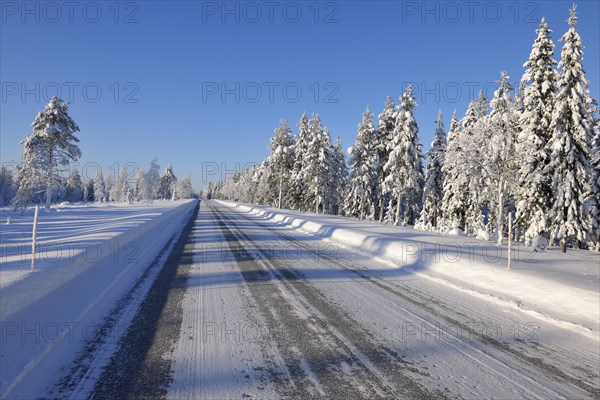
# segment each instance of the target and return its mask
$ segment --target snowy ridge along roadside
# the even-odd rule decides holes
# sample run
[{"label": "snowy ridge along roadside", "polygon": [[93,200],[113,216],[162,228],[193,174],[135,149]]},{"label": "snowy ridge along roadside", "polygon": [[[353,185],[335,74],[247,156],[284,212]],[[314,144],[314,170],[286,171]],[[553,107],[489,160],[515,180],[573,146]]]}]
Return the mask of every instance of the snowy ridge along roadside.
[{"label": "snowy ridge along roadside", "polygon": [[590,338],[600,341],[600,253],[585,251],[571,251],[568,255],[559,254],[557,249],[536,252],[514,245],[512,269],[506,270],[506,246],[498,247],[493,243],[469,237],[452,236],[420,231],[410,228],[390,226],[343,217],[311,214],[232,202],[213,200],[244,213],[250,213],[311,235],[318,235],[323,239],[369,255],[383,261],[392,268],[400,268],[418,276],[494,303],[515,309]]},{"label": "snowy ridge along roadside", "polygon": [[[97,245],[102,251],[102,257],[91,260],[79,253],[70,260],[64,260],[54,268],[41,269],[1,289],[2,307],[0,317],[2,325],[2,356],[0,360],[0,398],[29,398],[42,396],[71,365],[79,353],[87,349],[90,341],[95,340],[108,314],[145,274],[150,266],[160,269],[153,261],[159,256],[158,264],[164,263],[164,257],[161,253],[179,233],[197,204],[196,200],[181,202],[160,212],[136,226],[130,226],[115,236],[100,240]],[[114,346],[127,329],[128,315],[121,315],[110,331],[105,334],[110,336],[99,353],[114,351]],[[110,246],[115,243],[135,243],[137,250],[134,257],[115,257],[115,251]],[[148,282],[143,282],[142,287],[136,290],[135,296],[145,296]],[[123,313],[132,315],[136,310],[129,310],[125,306]],[[111,354],[102,354],[103,359],[107,359]],[[134,302],[141,299],[129,299]]]}]

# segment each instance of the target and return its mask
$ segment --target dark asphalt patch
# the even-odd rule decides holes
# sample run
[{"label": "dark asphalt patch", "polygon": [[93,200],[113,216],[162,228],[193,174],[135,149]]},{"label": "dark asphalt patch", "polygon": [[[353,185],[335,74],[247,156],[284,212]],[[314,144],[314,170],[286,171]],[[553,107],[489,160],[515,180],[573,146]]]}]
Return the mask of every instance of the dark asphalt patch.
[{"label": "dark asphalt patch", "polygon": [[93,400],[102,399],[160,399],[165,397],[171,380],[171,363],[168,354],[172,353],[179,337],[182,320],[182,304],[187,282],[189,269],[193,262],[190,251],[185,250],[191,247],[195,244],[188,239],[198,213],[199,204],[192,213],[170,255],[142,303],[127,332],[120,340],[118,349],[96,383],[92,396]]}]

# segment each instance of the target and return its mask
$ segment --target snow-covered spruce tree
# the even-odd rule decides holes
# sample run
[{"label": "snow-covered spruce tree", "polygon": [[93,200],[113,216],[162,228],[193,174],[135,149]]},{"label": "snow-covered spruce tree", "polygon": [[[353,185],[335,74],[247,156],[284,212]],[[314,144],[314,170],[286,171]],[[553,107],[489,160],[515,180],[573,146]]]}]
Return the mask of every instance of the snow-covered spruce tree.
[{"label": "snow-covered spruce tree", "polygon": [[491,216],[496,225],[497,243],[501,245],[503,238],[503,228],[505,221],[505,209],[513,197],[517,183],[517,177],[519,162],[515,156],[517,136],[519,132],[519,125],[518,116],[514,109],[511,94],[514,89],[509,80],[507,72],[502,72],[498,87],[490,103],[491,112],[484,120],[484,126],[480,128],[487,133],[487,144],[483,148],[483,156],[479,161],[485,180],[485,187],[484,194],[491,210]]},{"label": "snow-covered spruce tree", "polygon": [[145,176],[145,171],[139,170],[136,174],[133,181],[131,189],[132,189],[133,196],[134,202],[143,200],[143,191]]},{"label": "snow-covered spruce tree", "polygon": [[280,126],[275,131],[275,135],[270,141],[270,166],[274,175],[278,177],[278,198],[277,207],[281,209],[284,188],[284,184],[290,177],[294,163],[294,140],[292,132],[286,120],[280,120]]},{"label": "snow-covered spruce tree", "polygon": [[592,232],[590,205],[593,190],[590,177],[594,175],[591,168],[591,139],[593,135],[594,118],[590,115],[588,100],[588,80],[582,65],[583,45],[575,27],[577,19],[574,6],[570,9],[569,29],[559,40],[565,43],[562,48],[557,83],[557,91],[550,129],[551,135],[548,144],[550,159],[545,171],[552,176],[551,187],[554,199],[549,215],[551,245],[559,239],[562,251],[566,253],[567,243],[574,239],[580,248]]},{"label": "snow-covered spruce tree", "polygon": [[159,198],[165,200],[172,199],[175,193],[175,187],[177,180],[176,176],[174,175],[172,167],[170,163],[166,168],[161,177],[160,177],[158,194]]},{"label": "snow-covered spruce tree", "polygon": [[176,192],[179,199],[188,199],[192,198],[193,194],[193,191],[191,183],[191,179],[189,175],[185,175],[184,177],[177,182],[177,188]]},{"label": "snow-covered spruce tree", "polygon": [[596,99],[592,98],[589,92],[589,87],[586,90],[586,101],[588,108],[588,112],[592,121],[591,156],[591,173],[590,177],[593,195],[589,198],[588,205],[591,222],[591,227],[592,231],[588,239],[588,247],[600,251],[600,108]]},{"label": "snow-covered spruce tree", "polygon": [[273,205],[278,198],[279,180],[279,176],[273,173],[269,156],[263,162],[256,167],[245,169],[240,175],[237,186],[241,196],[244,196],[245,202],[257,204],[269,205]]},{"label": "snow-covered spruce tree", "polygon": [[465,225],[464,229],[467,234],[471,233],[476,234],[480,230],[484,228],[484,221],[483,208],[490,205],[485,196],[485,190],[487,186],[486,178],[484,172],[478,163],[485,160],[485,155],[484,150],[489,143],[489,134],[487,124],[487,120],[490,108],[490,103],[483,93],[483,91],[480,91],[477,99],[474,100],[473,106],[468,108],[465,118],[463,118],[463,129],[461,135],[461,139],[465,153],[469,155],[463,165],[463,169],[466,180],[466,185],[464,194],[465,202],[465,217],[464,221]]},{"label": "snow-covered spruce tree", "polygon": [[220,181],[218,182],[214,182],[214,186],[210,189],[209,194],[210,198],[224,199],[222,192],[223,183],[224,182]]},{"label": "snow-covered spruce tree", "polygon": [[156,156],[151,162],[150,167],[148,171],[145,175],[145,178],[144,182],[146,186],[144,190],[146,193],[146,200],[150,201],[154,200],[158,198],[158,194],[160,183],[160,167]]},{"label": "snow-covered spruce tree", "polygon": [[216,184],[212,181],[207,183],[205,187],[198,193],[201,198],[212,199],[216,191]]},{"label": "snow-covered spruce tree", "polygon": [[102,170],[98,170],[97,174],[94,180],[94,200],[97,202],[106,202],[107,200],[107,193],[105,185],[105,180],[101,171]]},{"label": "snow-covered spruce tree", "polygon": [[84,200],[84,190],[82,180],[80,175],[77,169],[73,169],[70,174],[66,183],[65,192],[66,200],[70,202],[79,202]]},{"label": "snow-covered spruce tree", "polygon": [[519,182],[516,195],[517,201],[516,226],[525,229],[525,244],[530,245],[534,237],[548,232],[547,214],[552,204],[551,179],[545,166],[549,163],[550,155],[547,145],[550,135],[550,127],[554,105],[556,73],[555,68],[557,62],[553,59],[554,45],[550,36],[551,32],[545,20],[542,19],[529,59],[523,66],[527,68],[521,81],[524,86],[522,97],[522,112],[520,116],[521,131],[518,138],[520,159]]},{"label": "snow-covered spruce tree", "polygon": [[426,227],[437,228],[442,214],[442,206],[444,182],[442,169],[444,164],[447,143],[442,111],[438,112],[437,126],[434,132],[434,139],[431,145],[431,149],[425,154],[429,161],[426,168],[425,183],[423,191],[423,209],[420,220]]},{"label": "snow-covered spruce tree", "polygon": [[84,196],[84,201],[88,202],[92,202],[95,200],[94,193],[95,192],[94,187],[94,181],[93,179],[89,179],[85,184],[84,189],[84,193],[83,198]]},{"label": "snow-covered spruce tree", "polygon": [[[475,100],[471,101],[465,115],[461,121],[464,130],[473,126],[479,121],[484,119],[488,115],[490,106],[488,99],[486,99],[482,90],[481,90]],[[468,138],[469,133],[467,133]]]},{"label": "snow-covered spruce tree", "polygon": [[[523,113],[525,109],[524,101],[525,93],[527,86],[527,81],[522,79],[519,84],[518,90],[516,92],[514,98],[514,107],[515,111],[519,114]],[[527,67],[527,63],[525,63],[524,67]],[[541,20],[544,21],[544,19]]]},{"label": "snow-covered spruce tree", "polygon": [[2,207],[6,204],[9,204],[13,199],[17,191],[17,187],[12,171],[3,165],[0,168],[0,207]]},{"label": "snow-covered spruce tree", "polygon": [[57,97],[53,97],[45,108],[37,116],[32,124],[32,133],[21,142],[23,149],[23,160],[24,176],[28,176],[21,184],[30,186],[22,187],[25,192],[37,185],[44,184],[46,192],[46,208],[50,208],[52,200],[52,194],[55,187],[61,182],[60,170],[68,165],[70,161],[77,161],[82,153],[76,144],[80,141],[74,134],[79,131],[79,127],[68,114],[68,104],[63,100]]},{"label": "snow-covered spruce tree", "polygon": [[237,183],[237,176],[240,174],[237,171],[231,174],[227,174],[221,185],[220,192],[221,198],[227,200],[234,200],[235,186],[236,181]]},{"label": "snow-covered spruce tree", "polygon": [[115,200],[111,198],[111,192],[115,184],[115,180],[112,175],[113,174],[106,174],[108,175],[104,175],[104,186],[105,198],[105,202],[113,201]]},{"label": "snow-covered spruce tree", "polygon": [[272,172],[268,156],[261,163],[256,166],[242,170],[236,185],[237,190],[241,199],[242,197],[246,203],[267,205],[273,205],[278,195],[278,179]]},{"label": "snow-covered spruce tree", "polygon": [[409,224],[414,225],[415,214],[421,209],[423,178],[423,157],[418,136],[418,127],[413,114],[416,104],[412,92],[413,88],[410,84],[400,99],[401,103],[397,114],[393,139],[388,146],[390,152],[388,161],[383,168],[386,174],[384,182],[385,190],[389,191],[396,200],[396,206],[394,223],[398,225],[401,221],[401,212],[403,203],[405,204],[404,221]]},{"label": "snow-covered spruce tree", "polygon": [[235,189],[234,184],[235,186],[236,177],[238,174],[238,172],[234,172],[233,174],[228,174],[225,178],[221,183],[219,191],[219,198],[226,200],[233,200]]},{"label": "snow-covered spruce tree", "polygon": [[294,162],[290,177],[289,199],[290,205],[292,208],[300,210],[306,210],[306,201],[305,197],[306,193],[305,181],[303,175],[305,168],[305,160],[308,144],[308,122],[309,120],[306,113],[303,113],[298,123],[299,132],[296,136],[294,142],[295,142],[293,150]]},{"label": "snow-covered spruce tree", "polygon": [[376,182],[378,169],[378,158],[377,147],[375,147],[375,129],[373,121],[374,114],[367,107],[358,126],[358,130],[356,140],[353,146],[349,149],[350,157],[350,173],[348,193],[345,202],[345,213],[350,216],[357,217],[361,219],[374,219],[375,203],[377,196],[375,192],[377,188]]},{"label": "snow-covered spruce tree", "polygon": [[445,158],[442,170],[444,178],[443,183],[443,197],[441,206],[444,219],[451,224],[454,223],[464,227],[464,218],[466,210],[465,198],[466,178],[463,171],[464,161],[463,149],[461,147],[461,127],[455,111],[452,117],[448,134],[447,144]]},{"label": "snow-covered spruce tree", "polygon": [[343,209],[343,201],[347,194],[348,180],[348,169],[342,143],[340,138],[336,137],[331,149],[332,165],[332,172],[330,190],[328,196],[328,212],[337,216]]},{"label": "snow-covered spruce tree", "polygon": [[272,205],[273,193],[277,185],[272,180],[269,168],[269,158],[267,157],[262,163],[257,166],[253,165],[244,168],[235,174],[233,188],[235,198],[239,201],[246,203],[255,204]]},{"label": "snow-covered spruce tree", "polygon": [[[263,173],[257,180],[257,171],[261,168],[246,168],[236,173],[235,182],[233,186],[234,190],[234,198],[236,201],[268,205],[268,200],[270,197],[270,188],[268,184],[269,173],[268,164],[268,158],[263,161]],[[264,188],[260,192],[259,188]]]},{"label": "snow-covered spruce tree", "polygon": [[485,159],[485,149],[489,142],[489,133],[486,125],[488,116],[489,103],[480,90],[478,98],[471,102],[462,121],[462,129],[456,143],[460,149],[459,153],[447,154],[446,162],[455,166],[457,170],[458,185],[462,198],[463,211],[459,224],[467,234],[474,233],[483,228],[483,216],[482,209],[486,202],[484,197],[486,185],[484,172],[482,168],[482,163]]},{"label": "snow-covered spruce tree", "polygon": [[593,236],[588,240],[590,249],[596,247],[596,250],[600,251],[600,115],[600,111],[596,100],[590,97],[589,100],[590,105],[589,108],[593,121],[593,133],[594,135],[592,139],[592,158],[591,165],[592,173],[590,177],[592,187],[593,197],[590,201],[590,213]]},{"label": "snow-covered spruce tree", "polygon": [[127,193],[129,188],[127,171],[125,169],[121,169],[118,176],[116,181],[113,185],[110,191],[110,196],[111,200],[121,202],[127,201]]},{"label": "snow-covered spruce tree", "polygon": [[278,188],[277,184],[278,180],[271,172],[269,159],[268,157],[259,164],[251,167],[245,168],[240,172],[236,187],[240,197],[243,197],[245,202],[253,204],[273,205],[273,202],[276,197],[276,192]]},{"label": "snow-covered spruce tree", "polygon": [[458,222],[463,220],[465,212],[465,208],[463,194],[463,179],[460,168],[462,166],[461,157],[462,150],[460,146],[460,141],[461,127],[455,110],[450,123],[450,128],[448,132],[445,160],[442,169],[444,179],[442,207],[442,213],[445,220]]},{"label": "snow-covered spruce tree", "polygon": [[256,193],[255,187],[261,183],[255,178],[258,167],[247,167],[232,174],[227,177],[228,182],[227,189],[231,200],[247,203],[264,204],[264,193]]},{"label": "snow-covered spruce tree", "polygon": [[269,157],[268,157],[259,164],[247,167],[240,171],[235,185],[235,189],[240,200],[246,203],[256,204],[271,205],[276,197],[276,192],[278,188],[278,181],[275,176],[271,173]]},{"label": "snow-covered spruce tree", "polygon": [[127,204],[133,204],[135,201],[134,195],[133,188],[129,187],[127,190],[126,195],[126,200]]},{"label": "snow-covered spruce tree", "polygon": [[318,212],[321,205],[325,206],[325,196],[328,192],[331,184],[332,169],[331,160],[331,141],[328,131],[322,126],[321,121],[317,113],[313,113],[308,124],[308,145],[306,150],[304,170],[303,175],[307,190],[306,197],[313,205],[316,214]]},{"label": "snow-covered spruce tree", "polygon": [[389,205],[390,195],[386,190],[383,184],[386,174],[383,168],[389,159],[390,150],[388,148],[389,143],[391,143],[395,129],[395,123],[397,114],[396,107],[391,97],[387,97],[384,110],[378,117],[378,128],[375,132],[374,146],[377,154],[377,163],[375,183],[375,193],[376,197],[375,201],[377,217],[378,222],[383,222]]},{"label": "snow-covered spruce tree", "polygon": [[[596,243],[595,244],[596,249],[600,252],[600,119],[595,116],[594,133],[595,131],[592,150],[593,150],[592,167],[592,184],[595,201],[595,205],[591,208],[592,228],[594,230]],[[597,114],[597,110],[595,114]]]}]

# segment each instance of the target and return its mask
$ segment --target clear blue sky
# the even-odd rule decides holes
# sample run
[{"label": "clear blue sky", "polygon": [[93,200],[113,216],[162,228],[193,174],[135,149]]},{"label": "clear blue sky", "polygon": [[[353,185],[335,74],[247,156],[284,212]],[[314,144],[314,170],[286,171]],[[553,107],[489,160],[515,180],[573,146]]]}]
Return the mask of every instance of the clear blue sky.
[{"label": "clear blue sky", "polygon": [[[0,67],[2,90],[0,123],[2,163],[19,162],[21,154],[20,140],[31,132],[30,123],[52,95],[59,91],[71,104],[70,113],[81,128],[82,165],[89,165],[87,175],[95,174],[94,162],[108,172],[111,165],[133,163],[146,171],[152,158],[157,156],[162,169],[172,162],[176,175],[190,174],[196,190],[221,172],[262,160],[267,154],[267,144],[281,117],[287,119],[294,128],[302,112],[318,112],[333,137],[340,136],[346,148],[352,144],[364,108],[368,105],[377,116],[389,94],[396,102],[408,81],[417,83],[417,115],[423,147],[429,148],[438,108],[442,110],[447,128],[454,108],[461,118],[473,93],[483,87],[491,97],[493,83],[504,69],[518,85],[541,17],[547,18],[557,45],[555,59],[560,59],[560,37],[566,30],[570,1],[524,2],[399,2],[388,1],[292,2],[240,2],[152,1],[79,3],[2,1]],[[585,64],[593,97],[599,98],[600,10],[598,1],[578,1],[578,30],[585,45]]]}]

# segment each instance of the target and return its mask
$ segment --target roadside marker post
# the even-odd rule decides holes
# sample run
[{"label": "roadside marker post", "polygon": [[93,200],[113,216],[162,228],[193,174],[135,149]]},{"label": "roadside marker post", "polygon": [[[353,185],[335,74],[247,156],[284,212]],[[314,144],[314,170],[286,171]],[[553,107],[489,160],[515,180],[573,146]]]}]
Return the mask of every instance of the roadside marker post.
[{"label": "roadside marker post", "polygon": [[512,269],[511,268],[511,252],[512,232],[512,215],[513,214],[509,213],[508,218],[508,256],[507,254],[508,262],[508,270]]},{"label": "roadside marker post", "polygon": [[35,259],[36,247],[36,242],[37,230],[39,211],[39,205],[36,205],[35,209],[33,225],[32,238],[32,249],[31,268],[31,272],[35,271],[34,270]]}]

